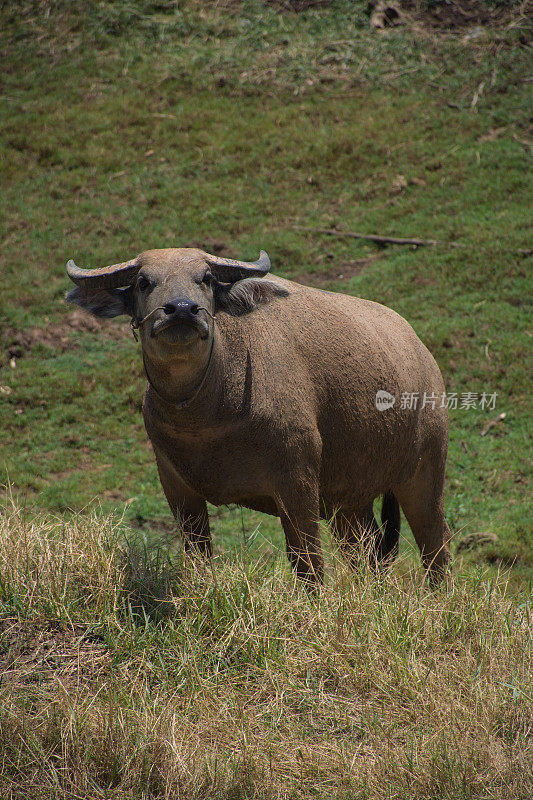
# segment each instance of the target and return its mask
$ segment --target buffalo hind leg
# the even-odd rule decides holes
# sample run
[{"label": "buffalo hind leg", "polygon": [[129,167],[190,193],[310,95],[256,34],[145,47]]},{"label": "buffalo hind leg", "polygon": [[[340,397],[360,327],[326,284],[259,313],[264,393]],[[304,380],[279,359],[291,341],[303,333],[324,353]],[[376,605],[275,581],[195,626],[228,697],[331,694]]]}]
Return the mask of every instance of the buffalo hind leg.
[{"label": "buffalo hind leg", "polygon": [[381,528],[375,519],[372,502],[360,512],[341,510],[333,518],[333,532],[342,550],[350,562],[355,563],[362,548],[366,559],[374,569],[387,568],[398,554],[398,544],[400,525],[399,505],[393,494],[388,491],[384,497],[381,517],[382,523]]},{"label": "buffalo hind leg", "polygon": [[357,566],[362,554],[365,561],[374,562],[374,543],[379,533],[379,527],[374,517],[372,503],[362,511],[357,512],[340,508],[332,519],[332,530],[335,538],[344,556],[353,567]]},{"label": "buffalo hind leg", "polygon": [[441,455],[427,454],[421,461],[413,478],[401,485],[394,488],[394,492],[408,521],[421,554],[422,561],[432,583],[438,583],[443,577],[450,558],[450,551],[449,547],[450,533],[444,514],[443,492],[445,460]]}]

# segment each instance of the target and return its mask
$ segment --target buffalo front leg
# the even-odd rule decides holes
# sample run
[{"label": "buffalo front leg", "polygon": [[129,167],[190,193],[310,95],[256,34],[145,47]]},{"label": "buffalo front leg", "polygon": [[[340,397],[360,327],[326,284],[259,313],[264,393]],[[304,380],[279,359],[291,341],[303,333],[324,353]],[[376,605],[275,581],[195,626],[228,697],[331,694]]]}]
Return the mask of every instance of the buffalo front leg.
[{"label": "buffalo front leg", "polygon": [[162,454],[156,452],[156,460],[161,483],[168,503],[178,525],[187,552],[197,552],[206,556],[211,556],[211,541],[209,519],[205,500],[186,485],[167,458]]},{"label": "buffalo front leg", "polygon": [[310,492],[308,486],[300,489],[294,489],[289,496],[287,492],[280,496],[276,497],[278,511],[285,535],[287,553],[292,566],[298,578],[311,590],[316,590],[319,584],[323,582],[324,568],[320,536],[318,491]]},{"label": "buffalo front leg", "polygon": [[207,508],[205,501],[202,501],[198,506],[194,507],[184,500],[177,510],[177,519],[181,532],[186,552],[197,552],[210,558],[212,552],[210,530]]}]

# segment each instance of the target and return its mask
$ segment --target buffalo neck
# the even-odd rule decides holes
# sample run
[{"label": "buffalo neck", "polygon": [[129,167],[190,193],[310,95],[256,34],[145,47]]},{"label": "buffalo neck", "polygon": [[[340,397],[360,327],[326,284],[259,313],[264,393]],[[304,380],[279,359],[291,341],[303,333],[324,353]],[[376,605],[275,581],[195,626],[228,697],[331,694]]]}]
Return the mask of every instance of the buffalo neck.
[{"label": "buffalo neck", "polygon": [[161,362],[148,358],[143,351],[143,362],[146,375],[149,385],[158,399],[177,410],[186,409],[198,399],[212,371],[212,364],[215,359],[215,354],[218,349],[216,332],[214,331],[210,346],[204,358],[195,359],[191,364],[180,360],[165,362]]}]

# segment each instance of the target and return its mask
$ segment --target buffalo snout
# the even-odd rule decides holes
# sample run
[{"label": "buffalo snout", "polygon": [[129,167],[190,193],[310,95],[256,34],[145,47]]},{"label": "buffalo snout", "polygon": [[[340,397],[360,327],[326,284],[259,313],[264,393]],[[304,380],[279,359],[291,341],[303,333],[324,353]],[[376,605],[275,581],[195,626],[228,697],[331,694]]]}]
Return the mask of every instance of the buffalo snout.
[{"label": "buffalo snout", "polygon": [[199,305],[188,298],[176,298],[164,305],[163,308],[165,314],[174,316],[178,318],[182,317],[186,319],[191,316],[195,316],[199,310]]},{"label": "buffalo snout", "polygon": [[158,337],[165,331],[173,330],[172,338],[177,337],[176,343],[191,339],[195,332],[202,339],[208,338],[209,330],[206,320],[198,313],[202,310],[197,302],[187,297],[177,297],[161,306],[163,316],[156,320],[152,328],[152,336]]}]

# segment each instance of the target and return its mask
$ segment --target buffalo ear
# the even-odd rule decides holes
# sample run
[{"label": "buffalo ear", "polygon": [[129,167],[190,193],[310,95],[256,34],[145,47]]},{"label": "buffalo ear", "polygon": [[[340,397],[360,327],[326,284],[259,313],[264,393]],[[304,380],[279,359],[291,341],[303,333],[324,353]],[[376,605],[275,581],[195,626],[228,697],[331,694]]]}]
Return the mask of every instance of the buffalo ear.
[{"label": "buffalo ear", "polygon": [[248,313],[262,304],[268,303],[276,297],[285,297],[289,295],[288,290],[273,281],[262,278],[247,278],[236,282],[227,288],[219,283],[215,290],[216,307],[232,315],[237,316]]},{"label": "buffalo ear", "polygon": [[84,288],[79,286],[68,292],[66,298],[67,302],[76,304],[97,317],[102,317],[111,318],[123,314],[133,315],[133,289],[131,286],[126,288],[109,290],[105,289]]}]

